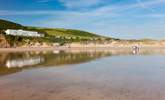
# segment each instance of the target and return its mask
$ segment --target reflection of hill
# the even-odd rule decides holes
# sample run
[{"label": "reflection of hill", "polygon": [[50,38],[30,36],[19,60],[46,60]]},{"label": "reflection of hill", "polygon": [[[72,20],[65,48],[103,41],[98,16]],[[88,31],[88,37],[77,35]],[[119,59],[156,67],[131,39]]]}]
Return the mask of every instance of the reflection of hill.
[{"label": "reflection of hill", "polygon": [[21,67],[27,66],[31,66],[39,64],[42,62],[44,62],[44,58],[40,57],[28,57],[30,58],[26,58],[18,59],[8,60],[6,63],[6,67],[11,68],[18,67],[22,68]]},{"label": "reflection of hill", "polygon": [[102,57],[110,55],[109,53],[103,53],[99,52],[101,53],[96,52],[92,53],[85,52],[77,53],[68,53],[62,52],[59,54],[53,54],[53,55],[50,53],[46,55],[45,56],[46,62],[42,65],[47,66],[53,66],[67,64],[76,64],[86,62]]},{"label": "reflection of hill", "polygon": [[[65,51],[61,52],[57,51],[41,52],[31,52],[13,53],[0,53],[0,75],[5,75],[17,72],[30,67],[30,68],[45,67],[52,67],[67,64],[77,64],[87,62],[94,60],[98,58],[114,55],[128,55],[133,54],[131,50],[132,49],[111,49],[113,50],[98,51],[92,50],[94,51]],[[141,49],[137,54],[147,55],[148,54],[165,54],[165,50],[161,49],[154,49],[150,50],[146,49]]]},{"label": "reflection of hill", "polygon": [[[20,62],[21,63],[22,61],[22,64],[26,63],[26,61],[30,60],[34,60],[32,59],[39,57],[36,55],[34,55],[28,52],[24,52],[26,53],[1,53],[0,56],[0,63],[1,67],[8,67],[5,65],[11,65],[8,63],[12,63],[11,64],[15,62],[15,63],[19,63]],[[20,66],[16,66],[14,67],[18,67]],[[26,67],[26,64],[25,65]]]},{"label": "reflection of hill", "polygon": [[110,55],[110,53],[98,52],[84,52],[74,53],[56,52],[25,52],[23,53],[2,53],[0,57],[0,75],[8,74],[20,71],[23,69],[29,68],[44,67],[54,66],[66,64],[76,64],[90,61],[95,59],[98,58]]},{"label": "reflection of hill", "polygon": [[21,68],[13,68],[9,69],[5,67],[0,67],[0,76],[6,75],[18,72],[22,70]]}]

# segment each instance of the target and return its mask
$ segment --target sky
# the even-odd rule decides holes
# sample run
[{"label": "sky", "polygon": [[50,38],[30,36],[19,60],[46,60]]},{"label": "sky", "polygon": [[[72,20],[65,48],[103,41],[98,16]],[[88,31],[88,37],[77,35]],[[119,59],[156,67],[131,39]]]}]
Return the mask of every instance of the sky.
[{"label": "sky", "polygon": [[107,36],[124,39],[144,39],[148,38],[153,39],[165,39],[165,0],[0,0],[0,19],[3,19],[13,21],[19,23],[23,25],[31,26],[46,27],[55,28],[59,28],[76,29],[83,30],[95,33],[102,35]]}]

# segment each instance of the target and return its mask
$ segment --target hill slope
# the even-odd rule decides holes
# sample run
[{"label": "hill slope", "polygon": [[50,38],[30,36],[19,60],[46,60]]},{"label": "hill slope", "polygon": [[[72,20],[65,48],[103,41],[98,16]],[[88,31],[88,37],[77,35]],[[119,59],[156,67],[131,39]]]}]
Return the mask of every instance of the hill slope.
[{"label": "hill slope", "polygon": [[48,36],[54,37],[58,37],[73,38],[81,38],[86,39],[95,38],[99,38],[104,37],[93,33],[88,32],[79,30],[68,29],[58,28],[44,28],[30,27],[26,27],[27,30],[31,30],[43,32],[44,33]]},{"label": "hill slope", "polygon": [[23,28],[23,26],[19,24],[12,22],[0,19],[0,30],[9,29],[19,29]]},{"label": "hill slope", "polygon": [[69,29],[55,28],[44,28],[34,27],[24,26],[20,24],[9,21],[4,20],[0,19],[0,30],[2,33],[2,30],[11,29],[22,29],[27,30],[36,31],[44,33],[48,36],[55,36],[60,37],[58,36],[65,37],[72,37],[70,38],[74,37],[73,38],[77,37],[86,38],[103,37],[89,32],[78,30]]},{"label": "hill slope", "polygon": [[[15,46],[27,44],[33,45],[31,44],[39,43],[43,44],[44,43],[59,43],[61,44],[75,42],[87,41],[98,40],[105,38],[107,39],[107,37],[104,37],[99,35],[84,31],[78,30],[69,29],[55,28],[43,28],[35,27],[23,26],[23,25],[8,21],[0,19],[0,35],[1,33],[4,37],[2,38],[7,40],[6,41],[12,46],[14,45]],[[8,36],[4,34],[4,31],[7,29],[20,29],[32,31],[36,31],[40,33],[44,33],[45,35],[45,37],[40,38],[30,37],[14,36]]]}]

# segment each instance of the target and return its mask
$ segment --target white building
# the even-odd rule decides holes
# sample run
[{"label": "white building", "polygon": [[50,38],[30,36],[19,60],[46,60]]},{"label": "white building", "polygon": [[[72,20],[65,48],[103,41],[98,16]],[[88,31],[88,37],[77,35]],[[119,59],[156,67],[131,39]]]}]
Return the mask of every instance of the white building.
[{"label": "white building", "polygon": [[5,31],[6,35],[20,36],[34,37],[44,37],[44,34],[43,34],[36,32],[32,31],[18,30],[9,29]]}]

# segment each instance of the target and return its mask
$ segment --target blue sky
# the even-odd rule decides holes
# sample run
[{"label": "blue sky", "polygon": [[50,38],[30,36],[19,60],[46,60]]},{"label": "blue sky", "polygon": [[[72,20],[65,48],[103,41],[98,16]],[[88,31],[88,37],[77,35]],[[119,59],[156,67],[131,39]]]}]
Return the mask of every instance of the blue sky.
[{"label": "blue sky", "polygon": [[118,38],[129,39],[140,39],[144,38],[161,39],[165,39],[165,0],[0,0],[0,18],[17,22],[24,25],[35,26],[45,27],[66,28],[79,29],[104,35]]}]

